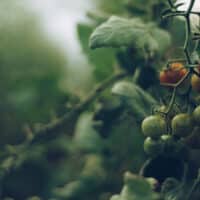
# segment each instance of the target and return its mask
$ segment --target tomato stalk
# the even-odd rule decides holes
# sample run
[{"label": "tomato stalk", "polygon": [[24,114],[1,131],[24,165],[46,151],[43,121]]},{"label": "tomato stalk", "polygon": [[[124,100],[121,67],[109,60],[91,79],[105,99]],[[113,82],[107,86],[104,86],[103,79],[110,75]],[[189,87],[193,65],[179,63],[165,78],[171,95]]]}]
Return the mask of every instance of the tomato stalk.
[{"label": "tomato stalk", "polygon": [[[186,32],[185,39],[183,49],[185,55],[185,59],[183,59],[169,60],[167,64],[168,68],[170,65],[170,63],[177,62],[186,62],[186,67],[188,70],[188,72],[183,76],[181,80],[174,84],[175,83],[162,83],[162,85],[167,86],[173,87],[173,92],[171,97],[170,102],[167,109],[165,113],[166,115],[167,116],[171,111],[175,102],[176,97],[177,93],[177,88],[181,86],[186,79],[193,74],[195,74],[199,76],[200,78],[200,74],[194,70],[195,68],[199,67],[199,65],[192,62],[191,55],[189,51],[189,44],[192,38],[191,35],[191,26],[190,15],[193,14],[197,14],[199,15],[200,13],[195,11],[196,12],[192,11],[195,1],[196,0],[191,0],[190,4],[187,10],[185,11],[179,11],[177,10],[177,6],[175,6],[171,0],[168,0],[169,5],[171,10],[171,12],[163,16],[163,18],[173,17],[178,16],[183,16],[185,19],[185,34]],[[189,88],[187,94],[187,96],[189,96],[191,91],[191,88]]]}]

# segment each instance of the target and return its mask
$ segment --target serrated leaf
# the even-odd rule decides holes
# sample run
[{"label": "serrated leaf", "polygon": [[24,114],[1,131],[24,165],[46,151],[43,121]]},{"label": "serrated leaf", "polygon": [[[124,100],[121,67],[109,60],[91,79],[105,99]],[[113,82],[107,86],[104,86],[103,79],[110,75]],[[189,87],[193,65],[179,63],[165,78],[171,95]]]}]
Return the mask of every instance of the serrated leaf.
[{"label": "serrated leaf", "polygon": [[87,57],[90,64],[92,65],[94,74],[97,81],[100,81],[104,79],[113,73],[113,65],[115,62],[115,53],[113,49],[99,49],[95,51],[93,51],[89,48],[88,44],[89,38],[94,28],[94,26],[87,24],[78,24],[77,26],[77,30],[78,36],[83,52]]},{"label": "serrated leaf", "polygon": [[[121,47],[131,47],[138,48],[145,51],[147,53],[154,53],[160,51],[160,45],[164,40],[166,45],[163,45],[162,50],[163,52],[163,47],[166,48],[169,46],[171,41],[169,33],[165,31],[160,29],[155,25],[151,23],[145,24],[141,19],[137,18],[128,19],[115,16],[112,16],[109,20],[97,27],[91,35],[89,45],[93,49],[104,47],[112,47],[116,48]],[[159,38],[157,38],[158,36],[159,34]]]},{"label": "serrated leaf", "polygon": [[145,116],[149,115],[152,109],[152,106],[156,104],[156,100],[153,97],[138,86],[130,82],[125,81],[121,81],[121,82],[116,83],[112,89],[112,93],[116,95],[118,95],[122,97],[130,107],[130,108],[136,117],[136,118],[140,120],[144,118]]}]

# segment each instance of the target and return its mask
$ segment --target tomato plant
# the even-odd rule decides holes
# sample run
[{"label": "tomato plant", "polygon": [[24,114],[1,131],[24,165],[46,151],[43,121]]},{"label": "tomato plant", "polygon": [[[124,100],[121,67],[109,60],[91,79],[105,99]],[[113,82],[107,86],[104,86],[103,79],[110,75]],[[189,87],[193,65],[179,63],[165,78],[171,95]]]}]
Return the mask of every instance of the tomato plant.
[{"label": "tomato plant", "polygon": [[[89,94],[82,92],[80,96],[75,96],[81,91],[71,91],[61,97],[55,92],[47,97],[41,91],[41,96],[34,102],[33,123],[25,123],[24,135],[19,142],[2,145],[0,153],[0,199],[29,200],[129,200],[200,200],[200,164],[199,160],[200,152],[200,116],[199,95],[200,89],[199,66],[200,60],[199,55],[200,49],[199,45],[200,35],[199,29],[194,22],[199,20],[199,1],[169,1],[159,0],[155,1],[133,0],[97,0],[95,5],[98,11],[92,10],[86,15],[90,20],[77,24],[77,30],[78,38],[84,55],[92,69],[92,81],[87,85]],[[34,119],[39,113],[43,95],[49,100],[57,98],[59,106],[52,110],[48,107],[48,111],[54,115],[50,120],[45,119],[42,123],[35,124]],[[23,61],[19,65],[30,63],[23,56],[26,50],[21,53],[7,53],[0,58],[2,66],[7,63],[12,66],[12,57],[23,57]],[[32,100],[33,95],[22,94],[16,101],[25,102],[21,100],[28,98]],[[177,47],[183,52],[179,55],[169,55]],[[49,76],[44,74],[46,80],[53,79],[54,69]],[[17,71],[11,77],[15,84],[20,77],[16,77]],[[42,56],[44,52],[40,57],[39,69],[45,64]],[[0,94],[4,95],[9,88],[9,84]],[[12,44],[9,48],[13,50],[20,46]],[[42,87],[42,80],[39,80],[36,88]],[[55,86],[51,86],[42,89],[55,90]],[[26,104],[17,104],[20,111]],[[0,82],[6,79],[0,72]],[[0,66],[0,70],[5,73],[7,69]],[[79,75],[81,72],[77,71],[76,83],[79,79]],[[29,76],[25,83],[33,82]],[[7,98],[12,100],[12,95],[8,93]],[[31,61],[37,63],[37,58]],[[2,37],[6,38],[7,34]]]}]

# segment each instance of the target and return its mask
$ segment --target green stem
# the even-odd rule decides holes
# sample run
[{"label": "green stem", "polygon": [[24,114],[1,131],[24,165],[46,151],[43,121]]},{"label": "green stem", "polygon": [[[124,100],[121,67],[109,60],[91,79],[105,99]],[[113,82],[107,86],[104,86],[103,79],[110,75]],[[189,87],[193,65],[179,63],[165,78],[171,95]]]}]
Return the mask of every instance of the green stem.
[{"label": "green stem", "polygon": [[185,26],[186,33],[184,47],[183,46],[184,50],[184,51],[187,61],[188,64],[192,64],[191,61],[190,55],[188,49],[190,37],[191,29],[190,21],[189,17],[190,16],[186,17],[186,21]]},{"label": "green stem", "polygon": [[191,0],[189,7],[187,11],[188,15],[190,15],[192,11],[193,5],[194,7],[195,0]]},{"label": "green stem", "polygon": [[167,110],[166,113],[167,114],[169,114],[172,109],[175,102],[176,94],[177,90],[176,86],[173,90],[172,96]]},{"label": "green stem", "polygon": [[171,8],[174,8],[174,5],[172,1],[170,0],[168,0],[168,2]]}]

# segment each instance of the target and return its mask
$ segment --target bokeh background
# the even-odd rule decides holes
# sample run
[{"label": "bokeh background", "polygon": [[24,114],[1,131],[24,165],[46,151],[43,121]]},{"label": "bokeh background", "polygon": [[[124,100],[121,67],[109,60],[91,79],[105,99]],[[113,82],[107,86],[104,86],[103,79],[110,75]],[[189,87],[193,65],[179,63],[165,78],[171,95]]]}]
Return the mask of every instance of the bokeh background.
[{"label": "bokeh background", "polygon": [[[20,1],[14,0],[4,0],[0,2],[1,16],[1,65],[0,69],[1,83],[1,102],[1,134],[6,138],[1,140],[1,144],[8,141],[12,143],[15,139],[20,140],[21,136],[17,138],[10,136],[15,132],[21,131],[22,124],[30,121],[34,122],[43,120],[49,118],[53,113],[54,108],[59,105],[59,101],[63,102],[70,92],[80,96],[84,95],[89,90],[92,81],[91,70],[91,66],[83,54],[78,40],[78,36],[76,27],[78,22],[87,20],[85,16],[86,11],[93,6],[94,2],[87,1],[49,0],[40,1],[30,0],[24,0]],[[13,126],[9,126],[10,122]]]}]

